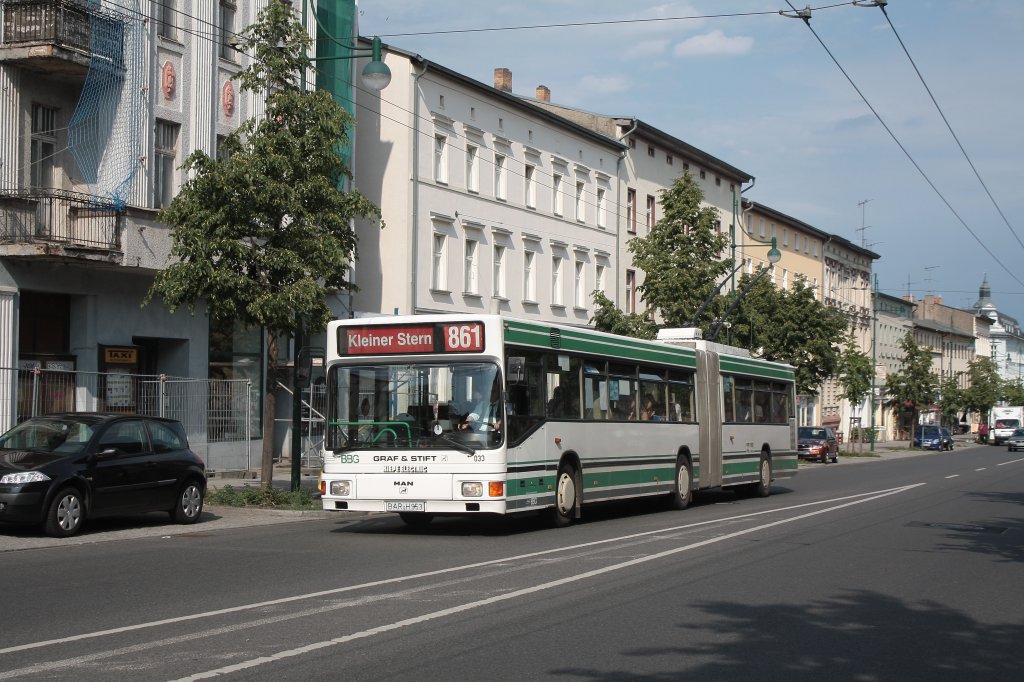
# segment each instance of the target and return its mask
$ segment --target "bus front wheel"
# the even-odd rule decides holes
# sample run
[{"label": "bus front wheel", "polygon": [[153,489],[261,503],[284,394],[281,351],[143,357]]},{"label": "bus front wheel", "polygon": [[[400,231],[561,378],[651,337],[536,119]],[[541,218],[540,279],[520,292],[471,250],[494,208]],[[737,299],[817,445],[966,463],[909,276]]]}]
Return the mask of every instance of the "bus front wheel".
[{"label": "bus front wheel", "polygon": [[575,468],[570,464],[564,464],[559,468],[555,488],[555,507],[548,512],[552,525],[556,527],[564,527],[569,525],[574,521],[579,503],[580,485],[580,478]]},{"label": "bus front wheel", "polygon": [[689,459],[685,457],[680,457],[676,465],[675,477],[673,487],[673,491],[670,497],[670,508],[677,510],[682,510],[688,507],[692,498],[692,474],[691,465]]},{"label": "bus front wheel", "polygon": [[755,483],[750,485],[749,490],[750,495],[754,497],[768,497],[771,491],[772,469],[770,459],[766,452],[762,452],[759,465],[759,480]]}]

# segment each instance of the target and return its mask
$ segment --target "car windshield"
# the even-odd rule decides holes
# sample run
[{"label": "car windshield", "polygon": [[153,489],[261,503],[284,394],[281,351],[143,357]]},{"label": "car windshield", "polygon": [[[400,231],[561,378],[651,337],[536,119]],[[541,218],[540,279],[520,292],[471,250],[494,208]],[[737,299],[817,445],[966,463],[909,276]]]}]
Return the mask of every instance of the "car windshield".
[{"label": "car windshield", "polygon": [[1014,437],[1024,437],[1024,428],[1017,428],[1012,435]]},{"label": "car windshield", "polygon": [[800,427],[798,433],[798,438],[807,439],[827,439],[825,428],[808,427]]},{"label": "car windshield", "polygon": [[93,434],[92,423],[70,416],[68,417],[54,417],[32,418],[16,426],[0,437],[0,450],[27,450],[43,452],[75,454],[82,451]]},{"label": "car windshield", "polygon": [[1017,429],[1020,425],[1019,420],[1015,419],[1000,419],[995,421],[993,428],[1000,429]]}]

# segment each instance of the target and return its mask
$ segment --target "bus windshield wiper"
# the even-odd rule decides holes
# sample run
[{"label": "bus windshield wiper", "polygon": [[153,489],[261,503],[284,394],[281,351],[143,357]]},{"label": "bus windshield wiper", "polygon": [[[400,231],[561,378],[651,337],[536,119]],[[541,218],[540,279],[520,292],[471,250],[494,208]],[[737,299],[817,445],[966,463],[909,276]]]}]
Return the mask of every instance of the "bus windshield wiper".
[{"label": "bus windshield wiper", "polygon": [[456,449],[467,454],[472,455],[476,454],[476,450],[465,444],[442,435],[435,435],[433,439],[443,441],[448,444],[452,445]]}]

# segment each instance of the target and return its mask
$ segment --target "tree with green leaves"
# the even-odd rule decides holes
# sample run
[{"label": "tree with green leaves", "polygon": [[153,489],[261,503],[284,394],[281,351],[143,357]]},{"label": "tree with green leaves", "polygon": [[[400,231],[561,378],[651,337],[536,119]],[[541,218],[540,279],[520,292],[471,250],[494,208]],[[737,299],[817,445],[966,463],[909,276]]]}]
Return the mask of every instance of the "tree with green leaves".
[{"label": "tree with green leaves", "polygon": [[715,290],[717,282],[733,268],[730,260],[721,260],[729,238],[716,230],[719,214],[716,208],[702,204],[704,194],[691,174],[687,171],[660,193],[662,215],[648,235],[631,239],[628,244],[635,266],[645,273],[644,281],[636,288],[648,309],[659,316],[666,327],[699,326],[713,318],[707,312],[703,320],[690,320],[705,299]]},{"label": "tree with green leaves", "polygon": [[889,375],[886,380],[886,391],[889,397],[889,403],[897,416],[909,414],[912,441],[920,410],[934,403],[937,386],[936,378],[932,371],[932,355],[929,349],[919,345],[914,341],[912,333],[908,332],[900,342],[900,346],[904,353],[903,366],[899,371]]},{"label": "tree with green leaves", "polygon": [[1005,404],[1015,406],[1024,405],[1024,386],[1020,379],[1005,379],[1002,383],[1002,388],[1000,398],[1005,401]]},{"label": "tree with green leaves", "polygon": [[310,39],[287,2],[272,1],[243,33],[244,41],[253,51],[252,64],[235,76],[241,90],[266,94],[266,116],[245,121],[225,139],[219,159],[197,150],[187,157],[182,167],[190,176],[170,205],[159,213],[159,220],[171,226],[173,264],[158,274],[144,302],[158,296],[172,311],[183,305],[193,310],[203,301],[212,325],[236,320],[249,328],[263,328],[267,331],[269,367],[264,402],[264,443],[261,472],[264,485],[272,483],[274,397],[278,378],[276,341],[305,329],[323,330],[332,314],[325,301],[328,292],[352,289],[347,276],[356,252],[356,238],[350,222],[357,217],[379,217],[379,209],[358,192],[339,189],[349,173],[339,152],[346,145],[353,120],[328,92],[301,88],[299,75],[309,68]]},{"label": "tree with green leaves", "polygon": [[945,377],[940,383],[939,389],[940,397],[939,401],[942,423],[955,429],[959,423],[959,414],[966,410],[966,403],[965,390],[960,385],[960,374]]},{"label": "tree with green leaves", "polygon": [[601,291],[596,289],[593,293],[595,304],[595,315],[591,321],[598,330],[635,338],[654,339],[657,333],[657,328],[652,320],[636,313],[627,314],[616,308],[613,302]]},{"label": "tree with green leaves", "polygon": [[[814,395],[825,380],[841,372],[841,345],[847,334],[848,320],[840,310],[825,305],[816,299],[814,290],[801,277],[788,289],[777,289],[767,277],[760,277],[746,292],[739,304],[730,315],[730,343],[751,349],[755,354],[770,360],[785,362],[794,366],[798,394]],[[736,292],[724,298],[740,295],[756,274],[741,277]]]},{"label": "tree with green leaves", "polygon": [[870,357],[856,346],[852,336],[848,336],[839,360],[838,382],[843,389],[839,397],[847,400],[852,404],[860,404],[871,391],[874,374],[874,369]]},{"label": "tree with green leaves", "polygon": [[1003,391],[1002,382],[995,364],[990,358],[982,357],[969,362],[967,381],[968,387],[964,392],[965,409],[978,413],[982,419],[986,418],[991,409],[1001,398]]}]

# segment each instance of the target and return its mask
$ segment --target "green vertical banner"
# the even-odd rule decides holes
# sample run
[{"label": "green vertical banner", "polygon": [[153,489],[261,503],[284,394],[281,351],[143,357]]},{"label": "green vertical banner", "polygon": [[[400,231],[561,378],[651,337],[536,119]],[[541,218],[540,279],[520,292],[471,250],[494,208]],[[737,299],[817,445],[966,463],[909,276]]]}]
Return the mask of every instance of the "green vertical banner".
[{"label": "green vertical banner", "polygon": [[[352,53],[346,45],[355,45],[358,36],[356,6],[356,0],[319,0],[316,4],[317,27],[316,54],[316,87],[331,93],[333,97],[354,119],[356,114],[354,80],[357,59],[346,58]],[[347,131],[348,142],[339,150],[347,167],[352,170],[354,126]]]}]

